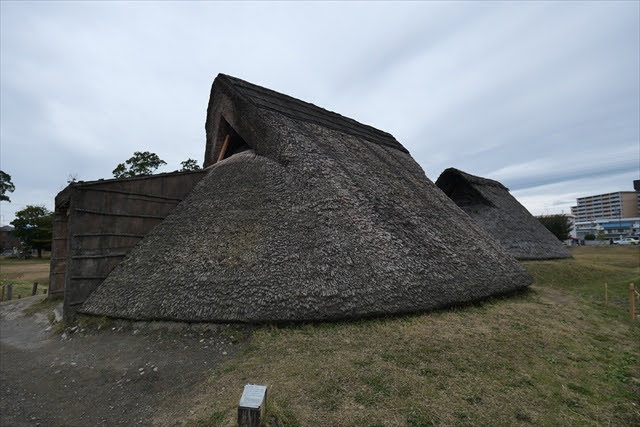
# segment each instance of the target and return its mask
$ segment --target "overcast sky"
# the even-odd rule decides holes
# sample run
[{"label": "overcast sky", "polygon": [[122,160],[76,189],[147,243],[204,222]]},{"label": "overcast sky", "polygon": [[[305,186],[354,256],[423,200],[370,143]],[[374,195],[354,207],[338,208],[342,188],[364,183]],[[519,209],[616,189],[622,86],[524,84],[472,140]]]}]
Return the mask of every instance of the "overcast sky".
[{"label": "overcast sky", "polygon": [[112,177],[112,169],[138,151],[153,151],[169,164],[159,171],[177,170],[181,161],[191,157],[203,162],[205,141],[204,122],[211,83],[218,73],[230,74],[313,103],[392,133],[411,153],[433,182],[447,166],[501,181],[533,214],[567,212],[578,196],[632,189],[632,181],[640,175],[640,2],[604,2],[307,3],[107,2],[0,2],[0,168],[11,175],[16,188],[9,203],[1,202],[0,224],[8,224],[26,204],[44,204],[52,210],[55,194],[63,188],[70,173],[85,181]]}]

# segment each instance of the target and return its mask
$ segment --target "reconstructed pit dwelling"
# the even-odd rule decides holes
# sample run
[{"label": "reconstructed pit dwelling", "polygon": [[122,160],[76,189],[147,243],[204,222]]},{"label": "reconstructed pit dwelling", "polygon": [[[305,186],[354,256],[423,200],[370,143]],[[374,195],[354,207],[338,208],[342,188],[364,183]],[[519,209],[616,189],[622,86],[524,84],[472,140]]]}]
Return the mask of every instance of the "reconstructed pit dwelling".
[{"label": "reconstructed pit dwelling", "polygon": [[534,217],[510,194],[508,189],[497,181],[471,175],[454,168],[448,168],[440,175],[435,184],[488,233],[500,242],[506,251],[517,259],[526,260],[565,258],[571,257],[570,253],[552,233]]},{"label": "reconstructed pit dwelling", "polygon": [[[206,121],[205,173],[183,199],[140,240],[104,278],[91,282],[91,290],[74,301],[80,313],[141,320],[169,320],[211,322],[266,322],[319,321],[421,311],[475,300],[524,288],[533,281],[523,267],[430,181],[404,147],[389,134],[324,109],[226,75],[219,75],[213,83]],[[80,281],[65,280],[65,301],[75,294]],[[70,273],[71,254],[67,254],[67,277]],[[121,212],[122,206],[113,206],[113,213]],[[67,236],[71,235],[71,217]]]}]

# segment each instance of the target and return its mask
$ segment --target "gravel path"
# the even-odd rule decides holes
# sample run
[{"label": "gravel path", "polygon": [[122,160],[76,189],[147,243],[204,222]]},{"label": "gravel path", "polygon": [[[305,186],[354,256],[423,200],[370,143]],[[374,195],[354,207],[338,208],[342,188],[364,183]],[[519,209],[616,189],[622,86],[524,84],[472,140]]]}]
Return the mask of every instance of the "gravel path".
[{"label": "gravel path", "polygon": [[29,305],[42,300],[40,296],[0,303],[0,425],[13,426],[178,425],[188,419],[195,404],[207,398],[202,393],[210,371],[235,352],[238,330],[223,326],[209,326],[161,323],[136,323],[114,322],[101,330],[72,328],[62,335],[55,334],[49,325],[47,311],[26,316],[23,311]]}]

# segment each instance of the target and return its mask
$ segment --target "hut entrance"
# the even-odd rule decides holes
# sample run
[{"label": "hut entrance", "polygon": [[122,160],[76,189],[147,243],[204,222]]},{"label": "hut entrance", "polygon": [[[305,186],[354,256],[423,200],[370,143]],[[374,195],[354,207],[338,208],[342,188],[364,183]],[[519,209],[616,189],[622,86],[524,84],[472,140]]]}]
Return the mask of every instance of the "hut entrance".
[{"label": "hut entrance", "polygon": [[216,147],[221,147],[217,150],[216,163],[231,156],[238,153],[251,149],[251,148],[244,140],[223,117],[221,117],[219,127],[216,143]]}]

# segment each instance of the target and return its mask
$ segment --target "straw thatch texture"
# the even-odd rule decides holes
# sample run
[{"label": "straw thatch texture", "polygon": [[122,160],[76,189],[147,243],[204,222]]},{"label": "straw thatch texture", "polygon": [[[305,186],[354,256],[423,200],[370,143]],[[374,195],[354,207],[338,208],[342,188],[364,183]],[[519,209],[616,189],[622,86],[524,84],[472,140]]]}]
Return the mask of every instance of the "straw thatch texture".
[{"label": "straw thatch texture", "polygon": [[561,242],[534,217],[510,194],[508,189],[500,183],[496,181],[471,175],[450,167],[444,171],[436,181],[436,185],[493,237],[497,239],[506,250],[516,258],[522,260],[565,258],[571,257],[570,252],[562,246]]},{"label": "straw thatch texture", "polygon": [[[226,76],[219,76],[214,82],[206,127],[208,140],[206,162],[213,165],[191,194],[129,254],[80,309],[84,313],[136,319],[165,319],[195,321],[240,321],[251,322],[324,320],[420,311],[474,300],[523,288],[532,282],[525,270],[426,178],[421,168],[392,136],[325,110]],[[214,164],[223,139],[220,130],[246,143],[249,148]]]}]

